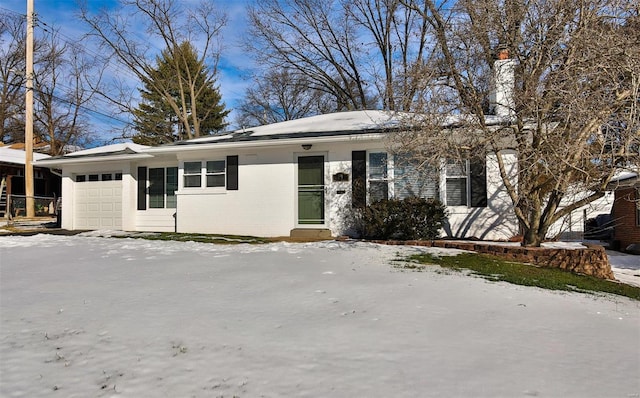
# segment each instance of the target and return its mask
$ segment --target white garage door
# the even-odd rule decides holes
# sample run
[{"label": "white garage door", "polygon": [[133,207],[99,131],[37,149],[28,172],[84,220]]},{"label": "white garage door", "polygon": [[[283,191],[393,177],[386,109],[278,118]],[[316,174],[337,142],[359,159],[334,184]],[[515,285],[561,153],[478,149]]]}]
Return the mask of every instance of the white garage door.
[{"label": "white garage door", "polygon": [[122,181],[92,181],[88,182],[76,183],[75,188],[74,223],[74,229],[122,229]]}]

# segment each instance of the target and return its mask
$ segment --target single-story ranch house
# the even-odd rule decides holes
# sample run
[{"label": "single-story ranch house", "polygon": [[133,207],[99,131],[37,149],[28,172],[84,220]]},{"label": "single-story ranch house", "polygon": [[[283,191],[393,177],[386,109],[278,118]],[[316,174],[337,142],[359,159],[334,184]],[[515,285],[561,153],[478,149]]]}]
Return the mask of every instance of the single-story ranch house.
[{"label": "single-story ranch house", "polygon": [[[319,231],[336,236],[349,232],[344,216],[351,208],[379,198],[416,196],[441,199],[447,206],[449,215],[444,234],[460,238],[471,237],[496,240],[508,239],[518,234],[518,227],[509,198],[500,179],[494,154],[487,154],[484,163],[468,161],[464,164],[446,164],[438,178],[426,178],[414,167],[387,151],[390,136],[401,127],[398,114],[382,111],[355,111],[316,116],[237,131],[224,135],[211,136],[155,147],[149,147],[128,143],[95,148],[37,162],[38,166],[54,167],[62,170],[62,227],[71,230],[94,229],[120,229],[130,231],[157,231],[265,236],[285,236],[304,230]],[[515,153],[507,159],[514,171],[517,163]]]}]

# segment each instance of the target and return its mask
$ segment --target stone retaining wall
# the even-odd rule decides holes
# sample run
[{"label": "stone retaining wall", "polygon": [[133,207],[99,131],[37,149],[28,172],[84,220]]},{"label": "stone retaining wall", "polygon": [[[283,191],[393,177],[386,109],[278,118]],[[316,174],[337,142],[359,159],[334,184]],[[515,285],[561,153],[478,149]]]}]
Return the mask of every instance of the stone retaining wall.
[{"label": "stone retaining wall", "polygon": [[615,280],[604,248],[596,245],[589,245],[583,249],[561,249],[538,247],[532,247],[510,246],[477,242],[466,242],[439,240],[437,241],[392,241],[376,242],[397,245],[409,245],[444,248],[448,248],[465,250],[492,255],[509,260],[536,265],[543,267],[558,268],[576,273],[588,275],[603,279]]}]

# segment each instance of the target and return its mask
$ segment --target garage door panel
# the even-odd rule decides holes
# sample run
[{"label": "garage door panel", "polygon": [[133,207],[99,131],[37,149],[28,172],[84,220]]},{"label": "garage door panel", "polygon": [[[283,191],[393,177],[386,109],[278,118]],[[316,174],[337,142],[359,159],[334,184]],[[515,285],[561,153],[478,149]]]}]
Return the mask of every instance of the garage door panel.
[{"label": "garage door panel", "polygon": [[117,196],[119,196],[116,191],[115,189],[109,188],[105,188],[101,189],[101,196],[104,198],[113,198]]},{"label": "garage door panel", "polygon": [[122,224],[122,181],[97,181],[93,182],[77,183],[75,191],[75,205],[74,224],[76,229],[108,229],[121,228]]}]

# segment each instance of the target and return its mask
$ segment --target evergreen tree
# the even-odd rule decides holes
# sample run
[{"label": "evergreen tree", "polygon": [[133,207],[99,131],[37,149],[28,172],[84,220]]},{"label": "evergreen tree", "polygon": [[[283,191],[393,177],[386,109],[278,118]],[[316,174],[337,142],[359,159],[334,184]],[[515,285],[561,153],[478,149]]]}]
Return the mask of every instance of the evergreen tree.
[{"label": "evergreen tree", "polygon": [[142,99],[137,109],[133,110],[135,129],[139,132],[132,138],[135,143],[147,145],[155,145],[212,134],[220,131],[226,127],[224,119],[229,112],[221,101],[221,96],[215,84],[215,78],[200,59],[191,43],[185,41],[172,50],[166,48],[156,60],[157,66],[143,81],[144,87],[140,91]]}]

